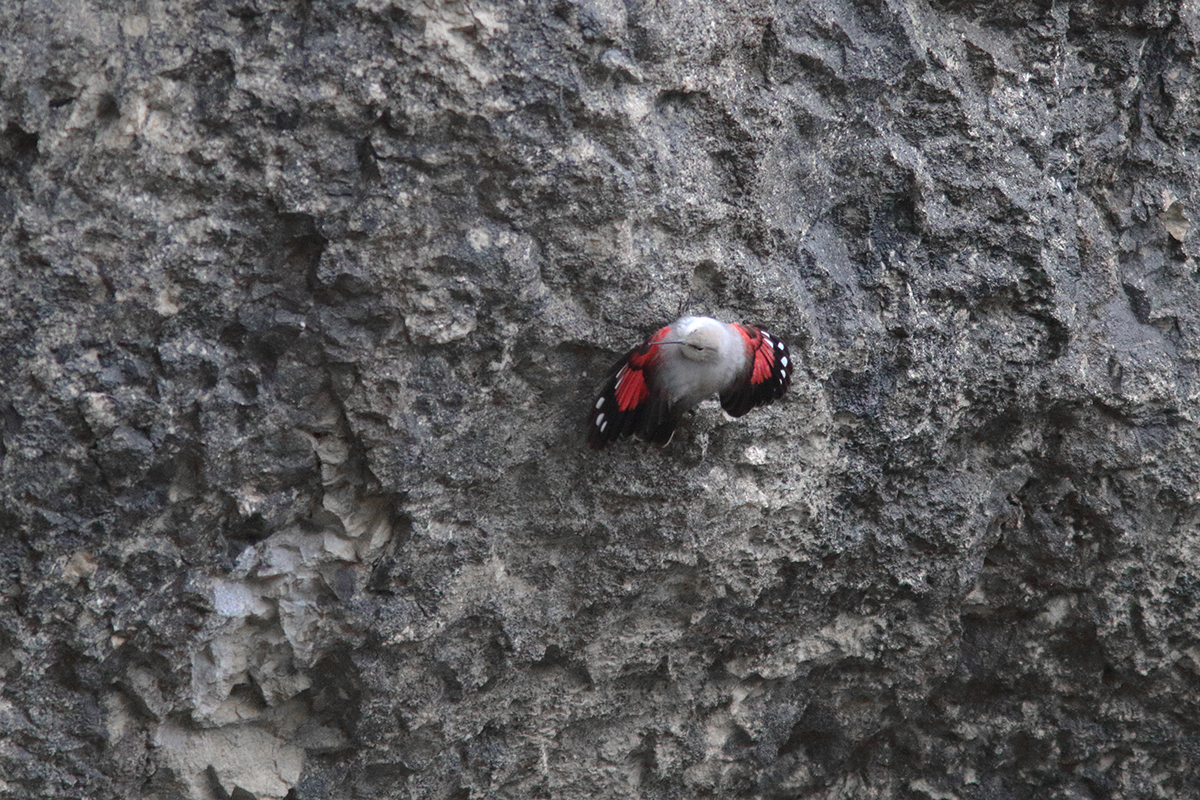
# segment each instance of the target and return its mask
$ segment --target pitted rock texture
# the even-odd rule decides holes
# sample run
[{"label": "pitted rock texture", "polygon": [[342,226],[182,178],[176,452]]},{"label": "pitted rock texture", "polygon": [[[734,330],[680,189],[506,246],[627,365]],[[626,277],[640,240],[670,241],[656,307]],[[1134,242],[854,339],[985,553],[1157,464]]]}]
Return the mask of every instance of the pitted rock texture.
[{"label": "pitted rock texture", "polygon": [[[1192,3],[536,0],[26,1],[0,6],[0,793],[13,798],[1198,798],[1200,694],[1200,269],[1194,221],[1200,207],[1200,16]],[[582,447],[586,409],[613,359],[683,310],[769,326],[803,363],[785,400],[734,422],[706,403],[662,452],[629,442],[597,454]]]}]

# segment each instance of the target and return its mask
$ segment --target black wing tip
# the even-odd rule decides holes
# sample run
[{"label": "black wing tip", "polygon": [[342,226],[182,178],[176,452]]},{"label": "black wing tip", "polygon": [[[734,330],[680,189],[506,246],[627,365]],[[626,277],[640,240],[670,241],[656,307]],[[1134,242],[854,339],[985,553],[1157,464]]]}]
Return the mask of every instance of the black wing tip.
[{"label": "black wing tip", "polygon": [[618,420],[616,414],[609,415],[601,422],[597,422],[603,413],[602,409],[608,404],[604,404],[600,409],[593,407],[588,417],[586,443],[592,450],[600,450],[618,439],[620,435],[620,425],[614,425]]},{"label": "black wing tip", "polygon": [[588,448],[599,451],[603,449],[614,442],[615,438],[610,437],[599,431],[594,424],[590,424],[586,440],[586,444]]},{"label": "black wing tip", "polygon": [[[605,412],[610,405],[607,395],[602,395],[606,401],[598,408],[594,406],[588,416],[586,443],[590,449],[598,451],[622,439],[631,437],[664,448],[672,439],[679,421],[662,402],[650,401],[628,411]],[[606,415],[602,422],[597,422],[602,413]]]}]

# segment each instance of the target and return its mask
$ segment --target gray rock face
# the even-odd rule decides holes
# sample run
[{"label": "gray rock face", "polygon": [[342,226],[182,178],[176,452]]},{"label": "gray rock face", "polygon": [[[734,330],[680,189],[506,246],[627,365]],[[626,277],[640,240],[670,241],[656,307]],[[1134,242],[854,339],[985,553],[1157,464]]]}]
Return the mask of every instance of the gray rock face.
[{"label": "gray rock face", "polygon": [[[1200,384],[1200,269],[1194,221],[1200,202],[1200,15],[1184,3],[549,0],[120,3],[28,0],[0,7],[0,796],[111,798],[1108,798],[1200,797]],[[681,310],[768,325],[803,363],[785,400],[734,422],[706,403],[663,452],[630,443],[593,454],[581,446],[588,403],[613,358]]]}]

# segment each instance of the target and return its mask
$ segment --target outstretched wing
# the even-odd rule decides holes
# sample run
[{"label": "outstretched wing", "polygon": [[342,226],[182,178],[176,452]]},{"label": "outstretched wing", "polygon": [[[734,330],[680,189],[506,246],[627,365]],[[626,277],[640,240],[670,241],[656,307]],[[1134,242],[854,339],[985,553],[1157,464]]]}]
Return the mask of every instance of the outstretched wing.
[{"label": "outstretched wing", "polygon": [[600,449],[624,436],[635,433],[651,442],[666,443],[670,438],[675,426],[667,399],[658,388],[654,373],[661,347],[656,346],[671,333],[669,325],[661,329],[645,342],[629,351],[611,370],[601,391],[590,409],[587,432],[587,444],[594,449]]},{"label": "outstretched wing", "polygon": [[766,405],[783,396],[790,384],[793,367],[787,345],[781,340],[774,337],[762,327],[734,324],[734,328],[742,335],[746,348],[748,367],[738,381],[720,396],[722,407],[730,416],[740,417],[759,405]]}]

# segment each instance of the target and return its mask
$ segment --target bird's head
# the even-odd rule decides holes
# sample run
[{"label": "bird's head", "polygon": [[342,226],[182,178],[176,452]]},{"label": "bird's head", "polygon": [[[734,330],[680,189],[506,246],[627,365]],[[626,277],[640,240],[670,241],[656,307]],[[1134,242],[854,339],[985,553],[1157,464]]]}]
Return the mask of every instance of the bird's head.
[{"label": "bird's head", "polygon": [[681,355],[690,360],[705,362],[716,362],[720,357],[720,348],[724,338],[724,332],[718,322],[701,318],[680,332],[683,335],[679,338]]}]

